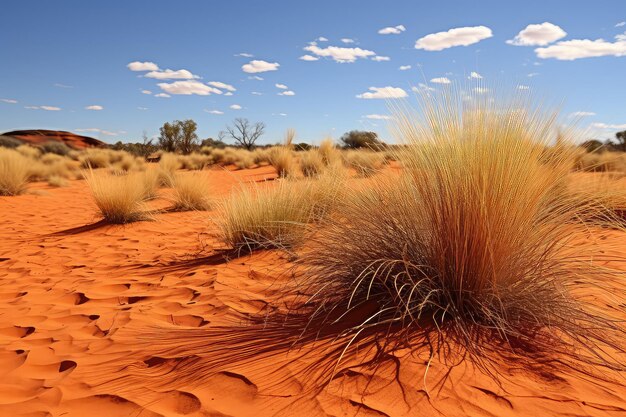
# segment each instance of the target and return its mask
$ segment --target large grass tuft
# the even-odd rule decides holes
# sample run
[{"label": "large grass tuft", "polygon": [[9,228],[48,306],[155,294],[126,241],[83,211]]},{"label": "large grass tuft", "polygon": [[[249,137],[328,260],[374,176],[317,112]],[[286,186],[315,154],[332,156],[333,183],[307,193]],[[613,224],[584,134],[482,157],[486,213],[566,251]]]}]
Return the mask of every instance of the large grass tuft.
[{"label": "large grass tuft", "polygon": [[177,174],[174,178],[173,185],[174,197],[174,209],[180,211],[203,210],[210,210],[212,206],[211,191],[206,176],[194,173],[190,175]]}]

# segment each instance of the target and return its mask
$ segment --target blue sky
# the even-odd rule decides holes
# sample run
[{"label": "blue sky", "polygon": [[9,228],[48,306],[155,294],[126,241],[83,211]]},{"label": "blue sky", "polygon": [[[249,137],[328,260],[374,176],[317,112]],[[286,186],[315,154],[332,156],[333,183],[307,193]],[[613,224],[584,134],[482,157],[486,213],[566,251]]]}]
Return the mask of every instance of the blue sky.
[{"label": "blue sky", "polygon": [[3,29],[0,38],[0,53],[4,60],[0,78],[0,131],[27,128],[65,129],[110,142],[140,140],[143,130],[152,137],[166,120],[193,118],[198,124],[200,138],[214,137],[236,116],[267,123],[264,143],[278,142],[288,127],[295,127],[300,141],[316,143],[328,134],[337,137],[351,129],[374,130],[387,139],[388,101],[401,100],[415,101],[412,89],[463,87],[486,85],[526,86],[535,95],[562,104],[563,120],[578,119],[580,127],[591,127],[594,136],[605,138],[626,127],[626,1],[446,1],[251,1],[40,1],[22,0],[2,3]]}]

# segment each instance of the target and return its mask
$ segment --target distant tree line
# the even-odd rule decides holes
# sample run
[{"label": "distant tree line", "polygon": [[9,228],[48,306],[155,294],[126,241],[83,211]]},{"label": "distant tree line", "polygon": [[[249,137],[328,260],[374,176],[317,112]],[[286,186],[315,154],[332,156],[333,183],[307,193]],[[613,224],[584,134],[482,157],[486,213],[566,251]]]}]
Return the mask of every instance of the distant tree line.
[{"label": "distant tree line", "polygon": [[595,139],[591,139],[584,142],[579,145],[589,152],[601,152],[605,151],[614,152],[626,152],[626,130],[624,131],[620,131],[615,134],[615,140],[609,139],[603,142],[599,140]]}]

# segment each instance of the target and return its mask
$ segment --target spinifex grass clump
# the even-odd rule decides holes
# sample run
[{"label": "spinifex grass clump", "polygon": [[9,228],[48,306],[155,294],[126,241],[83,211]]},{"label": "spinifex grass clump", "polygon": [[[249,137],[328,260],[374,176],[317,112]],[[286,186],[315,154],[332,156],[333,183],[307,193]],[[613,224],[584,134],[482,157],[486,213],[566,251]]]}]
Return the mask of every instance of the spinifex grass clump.
[{"label": "spinifex grass clump", "polygon": [[32,161],[18,152],[12,149],[0,148],[0,196],[12,196],[21,194],[26,190],[30,175],[30,166]]},{"label": "spinifex grass clump", "polygon": [[85,178],[91,190],[94,201],[99,209],[104,220],[109,223],[120,224],[149,219],[145,204],[149,196],[146,194],[146,182],[141,173],[135,173],[122,176],[105,175],[97,174],[90,170],[85,174]]},{"label": "spinifex grass clump", "polygon": [[370,186],[347,190],[349,195],[314,233],[302,256],[303,282],[313,296],[295,317],[307,317],[299,341],[326,338],[334,347],[326,357],[337,362],[369,345],[377,353],[373,363],[397,349],[419,349],[450,363],[462,355],[488,370],[489,352],[531,355],[565,351],[573,359],[589,363],[616,362],[598,346],[610,345],[614,351],[625,352],[613,337],[625,330],[609,315],[583,296],[591,291],[602,291],[611,272],[599,263],[603,254],[594,247],[597,218],[612,219],[604,206],[591,199],[583,200],[563,191],[571,164],[570,148],[563,146],[551,147],[549,164],[545,162],[545,151],[554,136],[553,115],[545,116],[517,101],[500,107],[478,97],[472,103],[432,102],[425,106],[422,117],[407,112],[398,115],[397,133],[407,146],[402,151],[403,170],[396,176],[374,177]]},{"label": "spinifex grass clump", "polygon": [[211,192],[209,184],[206,177],[195,173],[190,175],[175,174],[173,182],[173,189],[174,193],[173,198],[173,209],[180,211],[203,210],[210,210],[212,205]]},{"label": "spinifex grass clump", "polygon": [[318,180],[289,181],[285,180],[262,187],[256,186],[243,186],[222,203],[220,209],[221,215],[217,222],[221,240],[237,251],[251,251],[257,249],[270,248],[291,249],[301,243],[305,235],[307,223],[317,222],[326,217],[340,199],[345,176],[336,171],[332,171],[332,175],[321,175]]}]

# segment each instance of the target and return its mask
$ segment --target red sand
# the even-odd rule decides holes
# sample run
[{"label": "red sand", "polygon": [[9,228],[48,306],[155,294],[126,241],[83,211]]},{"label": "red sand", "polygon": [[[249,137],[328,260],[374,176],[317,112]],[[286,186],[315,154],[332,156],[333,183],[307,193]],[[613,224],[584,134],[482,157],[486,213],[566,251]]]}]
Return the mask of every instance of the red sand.
[{"label": "red sand", "polygon": [[[215,265],[192,261],[220,244],[207,235],[213,228],[209,221],[214,212],[166,213],[157,215],[156,220],[126,225],[78,228],[98,221],[85,182],[73,180],[69,188],[52,188],[40,183],[30,188],[37,192],[15,197],[0,197],[0,416],[273,416],[548,416],[626,416],[626,374],[606,373],[606,379],[587,379],[566,370],[532,373],[520,369],[516,363],[503,364],[501,371],[507,378],[500,386],[465,362],[454,369],[441,389],[429,385],[443,369],[434,363],[424,386],[424,362],[400,357],[400,373],[396,379],[391,369],[379,371],[368,385],[367,371],[345,374],[320,393],[304,392],[308,382],[299,371],[303,363],[289,363],[284,355],[244,365],[221,364],[219,373],[208,374],[184,365],[213,341],[171,338],[167,329],[189,329],[189,334],[232,322],[235,313],[256,313],[271,300],[288,260],[278,252],[266,252]],[[237,182],[273,177],[273,169],[265,167],[232,173],[221,170],[205,171],[219,196],[225,196]],[[159,327],[163,340],[144,342],[142,335]],[[626,279],[614,289],[619,296],[626,290]],[[626,237],[609,235],[609,239],[618,239],[626,246]],[[606,304],[625,302],[621,300],[605,300]]]}]

